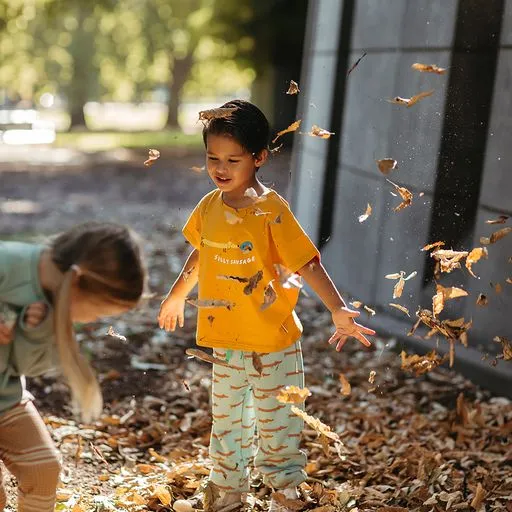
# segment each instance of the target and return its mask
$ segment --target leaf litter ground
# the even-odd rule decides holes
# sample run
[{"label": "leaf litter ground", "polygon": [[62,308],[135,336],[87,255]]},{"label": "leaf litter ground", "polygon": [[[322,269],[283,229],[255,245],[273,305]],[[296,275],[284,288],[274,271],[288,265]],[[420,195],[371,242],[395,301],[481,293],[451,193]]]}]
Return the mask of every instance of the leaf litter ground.
[{"label": "leaf litter ground", "polygon": [[[321,512],[348,511],[377,511],[384,512],[461,510],[512,510],[512,450],[509,442],[512,428],[512,403],[505,398],[492,396],[446,368],[438,367],[418,377],[401,369],[401,358],[393,340],[377,340],[375,351],[362,350],[349,343],[340,354],[326,344],[331,328],[329,315],[312,298],[302,298],[298,309],[305,327],[303,343],[307,386],[311,394],[306,403],[306,412],[329,427],[341,443],[333,441],[306,424],[302,444],[308,455],[308,481],[301,487],[301,499],[294,507]],[[106,403],[106,414],[93,425],[78,425],[72,418],[65,386],[51,378],[33,379],[30,384],[52,436],[63,454],[64,466],[57,510],[77,512],[119,510],[172,510],[174,501],[188,498],[195,507],[201,508],[197,495],[206,481],[209,470],[208,449],[210,424],[210,365],[188,357],[185,349],[194,347],[195,309],[188,307],[185,330],[170,336],[158,330],[155,322],[160,296],[153,297],[137,310],[110,324],[96,324],[80,330],[79,339],[93,360],[102,382]],[[254,473],[250,509],[267,510],[270,493]],[[158,247],[163,240],[152,240],[149,263],[153,275],[162,275],[165,255]],[[173,242],[165,241],[167,250],[186,253],[177,236]],[[350,395],[343,383],[345,378],[350,384]]]}]

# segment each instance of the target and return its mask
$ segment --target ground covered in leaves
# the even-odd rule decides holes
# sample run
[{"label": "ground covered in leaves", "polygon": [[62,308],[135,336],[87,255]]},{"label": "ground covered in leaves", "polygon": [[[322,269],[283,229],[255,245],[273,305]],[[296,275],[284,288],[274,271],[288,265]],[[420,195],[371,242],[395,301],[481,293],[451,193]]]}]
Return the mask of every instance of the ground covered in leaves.
[{"label": "ground covered in leaves", "polygon": [[[65,385],[50,377],[34,379],[28,384],[65,459],[57,509],[73,511],[171,510],[176,500],[184,498],[200,509],[197,497],[208,475],[210,365],[186,357],[185,350],[194,346],[194,310],[189,308],[185,329],[171,336],[158,330],[155,319],[159,301],[189,251],[178,231],[185,215],[208,187],[205,177],[188,172],[188,167],[203,165],[199,155],[174,156],[169,155],[148,174],[141,173],[140,165],[121,167],[112,159],[90,168],[75,159],[65,168],[1,169],[2,193],[11,199],[0,215],[0,233],[17,236],[22,232],[49,234],[86,218],[111,219],[134,225],[144,235],[154,297],[136,310],[113,322],[82,327],[78,337],[93,361],[102,382],[106,404],[105,415],[94,425],[80,425],[74,421]],[[290,503],[296,510],[392,512],[458,510],[512,511],[512,402],[489,394],[443,366],[417,377],[401,368],[400,348],[393,340],[377,340],[375,350],[370,352],[349,343],[340,354],[327,344],[331,329],[329,315],[311,298],[302,297],[299,312],[305,327],[303,343],[307,386],[312,394],[306,401],[306,412],[333,429],[343,446],[308,426],[302,442],[308,454],[308,480],[301,488],[301,502]],[[255,473],[249,507],[265,511],[271,495]],[[14,506],[15,490],[12,477],[8,482],[10,505]],[[284,193],[285,179],[277,177],[277,189]],[[326,433],[318,421],[313,426]]]}]

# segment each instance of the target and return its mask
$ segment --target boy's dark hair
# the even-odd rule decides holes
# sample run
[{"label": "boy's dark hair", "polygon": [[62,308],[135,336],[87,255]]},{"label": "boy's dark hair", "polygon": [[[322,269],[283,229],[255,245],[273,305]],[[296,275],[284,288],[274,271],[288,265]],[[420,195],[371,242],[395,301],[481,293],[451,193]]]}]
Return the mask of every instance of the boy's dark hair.
[{"label": "boy's dark hair", "polygon": [[227,135],[233,137],[245,150],[254,155],[258,155],[263,149],[268,149],[270,133],[270,127],[268,121],[262,111],[252,103],[244,100],[236,99],[223,104],[220,108],[237,108],[228,117],[216,118],[206,122],[203,131],[203,140],[206,148],[207,142],[207,137],[209,134],[220,135]]}]

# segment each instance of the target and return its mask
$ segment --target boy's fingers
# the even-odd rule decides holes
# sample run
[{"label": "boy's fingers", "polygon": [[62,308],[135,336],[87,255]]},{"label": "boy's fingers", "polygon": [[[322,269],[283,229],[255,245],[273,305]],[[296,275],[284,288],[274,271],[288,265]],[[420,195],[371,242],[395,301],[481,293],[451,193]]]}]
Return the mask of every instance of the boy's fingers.
[{"label": "boy's fingers", "polygon": [[184,315],[182,314],[180,314],[178,318],[179,320],[179,324],[180,328],[183,328],[184,324]]},{"label": "boy's fingers", "polygon": [[376,333],[376,331],[370,328],[365,327],[358,324],[355,324],[360,332],[371,335],[375,335]]},{"label": "boy's fingers", "polygon": [[347,341],[348,337],[347,336],[344,336],[340,337],[336,347],[336,349],[338,352],[342,350],[343,347]]}]

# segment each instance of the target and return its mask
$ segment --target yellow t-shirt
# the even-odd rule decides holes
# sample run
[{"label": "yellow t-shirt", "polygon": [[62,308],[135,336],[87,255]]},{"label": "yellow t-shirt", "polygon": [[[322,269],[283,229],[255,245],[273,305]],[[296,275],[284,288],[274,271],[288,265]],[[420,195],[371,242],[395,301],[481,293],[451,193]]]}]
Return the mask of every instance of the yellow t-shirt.
[{"label": "yellow t-shirt", "polygon": [[214,190],[202,198],[192,213],[183,229],[184,236],[199,252],[198,310],[197,345],[267,353],[279,351],[293,344],[302,334],[302,326],[294,310],[300,289],[282,278],[283,270],[294,273],[314,258],[320,258],[319,252],[302,228],[290,210],[288,203],[274,191],[270,190],[259,202],[250,207],[235,209],[223,203],[221,190]]}]

